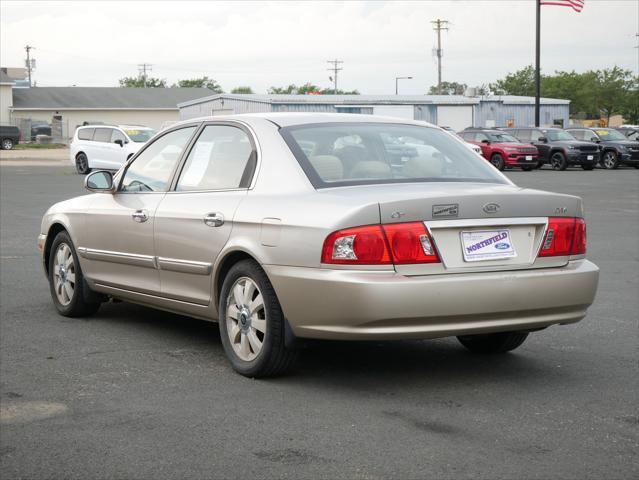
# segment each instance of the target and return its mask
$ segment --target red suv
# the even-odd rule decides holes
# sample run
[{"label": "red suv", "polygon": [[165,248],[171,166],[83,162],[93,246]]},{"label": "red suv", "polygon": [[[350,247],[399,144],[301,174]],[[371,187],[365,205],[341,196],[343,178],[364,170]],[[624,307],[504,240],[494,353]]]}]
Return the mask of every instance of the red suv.
[{"label": "red suv", "polygon": [[507,167],[520,167],[525,171],[529,171],[538,166],[538,152],[537,148],[529,144],[523,143],[513,136],[503,131],[486,129],[468,129],[459,133],[465,141],[478,145],[482,151],[482,155],[498,169],[503,170]]}]

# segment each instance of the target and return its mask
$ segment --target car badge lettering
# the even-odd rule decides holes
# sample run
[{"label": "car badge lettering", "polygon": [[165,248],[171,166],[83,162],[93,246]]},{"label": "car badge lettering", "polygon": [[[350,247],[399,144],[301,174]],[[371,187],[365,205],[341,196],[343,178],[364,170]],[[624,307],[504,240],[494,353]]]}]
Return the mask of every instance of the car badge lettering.
[{"label": "car badge lettering", "polygon": [[500,209],[501,208],[499,204],[495,203],[488,203],[483,206],[483,211],[490,214],[497,213]]},{"label": "car badge lettering", "polygon": [[434,205],[432,208],[432,217],[457,217],[459,212],[459,204],[445,204],[443,205]]}]

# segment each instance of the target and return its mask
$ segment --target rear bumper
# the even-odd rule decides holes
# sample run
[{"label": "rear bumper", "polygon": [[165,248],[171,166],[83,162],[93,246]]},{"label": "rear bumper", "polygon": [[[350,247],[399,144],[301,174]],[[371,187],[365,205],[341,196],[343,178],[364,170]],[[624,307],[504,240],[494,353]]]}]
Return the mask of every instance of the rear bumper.
[{"label": "rear bumper", "polygon": [[289,323],[296,336],[308,338],[356,340],[377,339],[432,338],[503,331],[540,329],[550,325],[572,323],[581,320],[594,299],[598,282],[599,267],[586,260],[575,260],[563,267],[531,270],[416,276],[404,276],[391,271],[370,271],[340,270],[264,265],[265,269],[274,287]]}]

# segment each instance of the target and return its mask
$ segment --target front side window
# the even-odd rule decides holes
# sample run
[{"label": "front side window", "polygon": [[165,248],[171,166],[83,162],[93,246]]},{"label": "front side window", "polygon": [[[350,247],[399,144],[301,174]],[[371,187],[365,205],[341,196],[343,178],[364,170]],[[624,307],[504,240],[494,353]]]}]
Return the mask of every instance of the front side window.
[{"label": "front side window", "polygon": [[561,130],[547,130],[544,135],[551,141],[572,141],[576,138],[568,132]]},{"label": "front side window", "polygon": [[132,141],[138,143],[144,143],[148,141],[157,131],[148,128],[142,129],[124,129],[125,132]]},{"label": "front side window", "polygon": [[115,143],[116,140],[120,140],[123,144],[127,142],[125,135],[119,130],[115,129],[114,128],[112,132],[111,143]]},{"label": "front side window", "polygon": [[176,191],[216,190],[246,188],[250,182],[255,165],[255,152],[248,136],[242,129],[236,127],[224,125],[210,125],[205,127],[189,153],[176,187]]},{"label": "front side window", "polygon": [[386,183],[431,182],[473,182],[506,184],[506,180],[490,165],[444,131],[434,128],[411,125],[366,123],[353,122],[349,123],[304,125],[282,128],[280,132],[315,188]]},{"label": "front side window", "polygon": [[197,127],[193,126],[172,131],[160,137],[145,148],[127,169],[120,186],[120,191],[131,192],[151,192],[166,191],[172,174],[183,151]]},{"label": "front side window", "polygon": [[111,137],[113,129],[109,128],[96,128],[93,140],[94,141],[109,143],[111,142]]}]

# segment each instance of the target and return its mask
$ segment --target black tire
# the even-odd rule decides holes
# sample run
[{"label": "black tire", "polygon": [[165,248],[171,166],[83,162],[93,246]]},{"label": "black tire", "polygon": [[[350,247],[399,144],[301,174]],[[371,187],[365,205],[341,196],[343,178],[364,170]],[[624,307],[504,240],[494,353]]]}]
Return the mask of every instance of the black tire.
[{"label": "black tire", "polygon": [[590,163],[592,164],[582,164],[581,166],[583,170],[587,171],[591,171],[593,170],[595,166],[594,163]]},{"label": "black tire", "polygon": [[551,166],[554,170],[558,170],[561,171],[566,170],[567,166],[568,166],[567,161],[565,155],[561,152],[554,152],[551,156],[550,162]]},{"label": "black tire", "polygon": [[76,166],[76,171],[80,174],[85,175],[91,172],[91,169],[89,168],[88,157],[83,153],[81,152],[76,155],[76,160],[75,164]]},{"label": "black tire", "polygon": [[521,168],[523,169],[522,170],[527,172],[532,171],[534,167],[530,166],[525,166]]},{"label": "black tire", "polygon": [[502,155],[498,153],[496,153],[491,156],[491,160],[490,161],[498,170],[503,171],[505,168],[505,163],[504,159]]},{"label": "black tire", "polygon": [[525,341],[528,336],[528,332],[500,332],[500,333],[460,336],[457,337],[460,343],[469,350],[474,353],[488,354],[503,353],[516,349]]},{"label": "black tire", "polygon": [[14,145],[14,141],[12,139],[8,138],[4,138],[1,142],[1,148],[4,150],[9,150],[13,149]]},{"label": "black tire", "polygon": [[[285,319],[275,292],[266,274],[254,260],[243,260],[232,266],[223,282],[219,303],[219,323],[220,335],[225,352],[234,370],[247,377],[257,378],[277,376],[287,371],[294,363],[298,355],[298,351],[285,348]],[[240,358],[232,346],[227,326],[227,303],[231,301],[228,296],[232,294],[231,289],[239,280],[248,278],[256,284],[263,299],[266,324],[266,331],[263,336],[261,349],[255,358],[249,361]]]},{"label": "black tire", "polygon": [[634,165],[635,170],[636,169],[639,169],[639,165]]},{"label": "black tire", "polygon": [[615,151],[609,150],[603,153],[601,159],[601,164],[603,168],[611,170],[612,169],[617,169],[619,165],[619,159],[618,155]]},{"label": "black tire", "polygon": [[[48,275],[51,295],[54,304],[59,313],[64,316],[71,317],[79,317],[91,315],[99,309],[102,297],[90,289],[83,276],[77,255],[71,239],[66,231],[62,231],[57,234],[52,243],[48,260]],[[73,269],[72,273],[75,275],[73,284],[73,293],[68,304],[63,304],[60,300],[56,291],[56,275],[60,278],[60,270],[56,271],[56,254],[62,245],[66,245],[70,250],[71,255],[73,259]],[[63,274],[68,275],[69,271]]]}]

